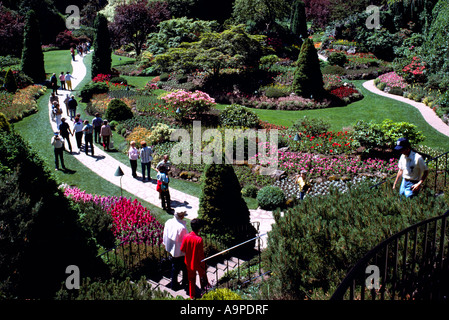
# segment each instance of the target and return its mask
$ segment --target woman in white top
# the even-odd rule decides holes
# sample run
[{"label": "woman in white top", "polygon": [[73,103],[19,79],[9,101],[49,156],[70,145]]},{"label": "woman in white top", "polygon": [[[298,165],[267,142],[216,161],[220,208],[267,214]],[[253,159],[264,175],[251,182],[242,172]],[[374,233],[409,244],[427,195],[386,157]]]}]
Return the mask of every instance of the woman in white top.
[{"label": "woman in white top", "polygon": [[139,157],[139,152],[137,148],[135,146],[135,141],[131,141],[130,146],[128,153],[128,156],[129,158],[132,171],[132,176],[135,178],[137,178],[137,161]]},{"label": "woman in white top", "polygon": [[75,136],[78,148],[80,151],[82,144],[83,128],[83,124],[80,118],[76,117],[75,120],[73,127],[73,131],[75,134]]}]

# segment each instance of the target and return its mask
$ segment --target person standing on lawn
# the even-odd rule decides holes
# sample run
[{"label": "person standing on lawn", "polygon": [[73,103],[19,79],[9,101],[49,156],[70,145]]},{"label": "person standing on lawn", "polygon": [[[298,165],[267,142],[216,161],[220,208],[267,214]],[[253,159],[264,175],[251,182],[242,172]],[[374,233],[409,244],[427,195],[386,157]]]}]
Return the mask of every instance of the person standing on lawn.
[{"label": "person standing on lawn", "polygon": [[180,286],[177,279],[180,270],[182,273],[182,282],[181,286],[188,289],[188,283],[187,270],[185,262],[185,253],[181,251],[181,246],[184,238],[188,233],[186,226],[186,222],[183,218],[187,215],[187,211],[177,211],[172,219],[167,220],[164,227],[163,236],[163,241],[166,251],[170,253],[170,259],[172,263],[171,278],[171,289],[176,290]]},{"label": "person standing on lawn", "polygon": [[53,137],[51,139],[51,146],[52,144],[54,148],[55,164],[55,170],[58,171],[59,169],[59,160],[64,171],[66,169],[64,163],[63,153],[64,149],[64,140],[59,134],[59,132],[55,132]]},{"label": "person standing on lawn", "polygon": [[56,75],[57,74],[53,73],[50,79],[50,81],[53,92],[54,93],[57,95],[58,95],[57,88],[58,90],[58,85]]},{"label": "person standing on lawn", "polygon": [[198,272],[200,279],[201,289],[205,289],[209,285],[206,273],[206,263],[201,261],[205,259],[204,250],[203,240],[199,233],[203,225],[203,221],[195,218],[191,222],[191,227],[192,231],[184,237],[181,247],[181,251],[185,253],[185,262],[187,270],[189,287],[189,295],[191,299],[195,299],[196,295],[195,291],[196,287],[195,283],[196,281],[196,273]]},{"label": "person standing on lawn", "polygon": [[403,195],[408,198],[411,198],[417,195],[421,189],[424,182],[428,176],[429,170],[422,156],[413,150],[408,139],[404,138],[400,138],[397,142],[396,146],[394,149],[400,152],[401,154],[398,164],[399,169],[393,186],[394,190],[398,181],[402,176],[402,180],[400,188],[400,195]]}]

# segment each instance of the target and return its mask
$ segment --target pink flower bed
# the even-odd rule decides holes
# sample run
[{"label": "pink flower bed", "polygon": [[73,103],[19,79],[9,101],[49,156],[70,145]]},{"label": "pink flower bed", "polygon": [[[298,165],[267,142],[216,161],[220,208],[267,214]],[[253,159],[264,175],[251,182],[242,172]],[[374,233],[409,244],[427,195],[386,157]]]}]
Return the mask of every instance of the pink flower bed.
[{"label": "pink flower bed", "polygon": [[378,77],[379,81],[383,83],[390,87],[398,87],[404,89],[407,87],[407,84],[401,76],[400,76],[395,72],[389,72]]},{"label": "pink flower bed", "polygon": [[89,194],[75,187],[64,187],[64,195],[76,202],[93,202],[111,215],[113,219],[112,231],[116,237],[120,242],[124,241],[128,243],[132,242],[137,244],[144,243],[152,245],[162,244],[163,226],[150,212],[146,207],[142,206],[140,202],[135,199],[133,200],[122,197],[118,197],[102,196]]}]

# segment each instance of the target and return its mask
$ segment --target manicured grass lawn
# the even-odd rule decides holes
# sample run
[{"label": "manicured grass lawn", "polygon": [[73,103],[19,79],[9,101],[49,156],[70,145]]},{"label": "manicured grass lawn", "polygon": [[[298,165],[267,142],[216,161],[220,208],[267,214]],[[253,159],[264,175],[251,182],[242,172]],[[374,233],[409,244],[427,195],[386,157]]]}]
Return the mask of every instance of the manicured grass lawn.
[{"label": "manicured grass lawn", "polygon": [[[261,120],[275,124],[289,127],[296,121],[304,116],[323,119],[331,124],[331,130],[341,130],[352,126],[359,120],[380,122],[386,119],[390,119],[396,122],[403,121],[415,124],[424,134],[426,138],[423,144],[432,147],[438,147],[447,149],[449,144],[449,137],[442,134],[437,131],[426,122],[417,109],[407,104],[384,97],[379,96],[367,90],[363,87],[363,80],[352,81],[360,89],[365,98],[345,107],[298,111],[286,111],[253,109],[259,116]],[[216,109],[223,109],[226,105],[218,105]]]},{"label": "manicured grass lawn", "polygon": [[55,50],[49,51],[44,53],[45,64],[45,68],[47,76],[47,80],[55,72],[57,76],[62,72],[66,73],[68,71],[72,72],[71,60],[72,60],[69,50]]}]

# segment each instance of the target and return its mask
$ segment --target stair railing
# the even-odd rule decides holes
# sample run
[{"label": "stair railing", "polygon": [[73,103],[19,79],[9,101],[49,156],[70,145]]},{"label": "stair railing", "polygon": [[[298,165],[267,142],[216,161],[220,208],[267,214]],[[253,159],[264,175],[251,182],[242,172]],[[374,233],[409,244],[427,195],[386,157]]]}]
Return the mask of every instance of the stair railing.
[{"label": "stair railing", "polygon": [[[224,255],[235,249],[253,241],[258,240],[257,243],[258,266],[258,270],[259,276],[251,278],[251,265],[249,261],[247,265],[248,275],[248,280],[243,283],[246,283],[257,278],[263,276],[261,268],[261,238],[268,233],[264,233],[245,241],[212,255],[200,261],[205,262],[213,258]],[[212,273],[215,277],[215,284],[210,288],[205,287],[206,292],[214,289],[218,288],[220,284],[220,280],[218,274],[218,269],[217,267],[213,273]],[[237,282],[240,283],[241,269],[240,260],[241,259],[237,258]],[[231,271],[229,267],[229,260],[226,260],[226,266],[223,271],[224,275],[228,274],[229,276],[229,271]],[[234,279],[230,278],[224,281],[225,285],[229,289],[229,282]]]}]

